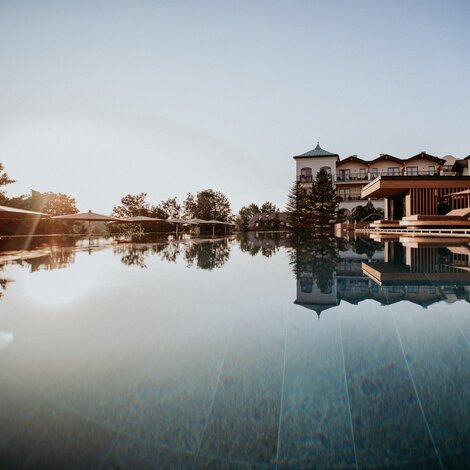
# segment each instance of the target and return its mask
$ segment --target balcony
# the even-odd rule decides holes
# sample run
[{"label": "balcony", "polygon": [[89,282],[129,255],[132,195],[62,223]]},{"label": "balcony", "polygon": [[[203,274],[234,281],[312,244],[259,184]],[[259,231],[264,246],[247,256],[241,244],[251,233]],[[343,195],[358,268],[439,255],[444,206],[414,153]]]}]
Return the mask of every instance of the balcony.
[{"label": "balcony", "polygon": [[352,194],[349,196],[339,196],[341,202],[354,201],[362,200],[361,199],[361,195],[359,194]]},{"label": "balcony", "polygon": [[313,176],[311,175],[301,175],[298,177],[298,181],[301,183],[312,183],[313,181]]},{"label": "balcony", "polygon": [[351,173],[341,174],[337,174],[336,178],[336,182],[344,182],[367,181],[369,178],[367,172],[366,174],[358,172],[349,172]]}]

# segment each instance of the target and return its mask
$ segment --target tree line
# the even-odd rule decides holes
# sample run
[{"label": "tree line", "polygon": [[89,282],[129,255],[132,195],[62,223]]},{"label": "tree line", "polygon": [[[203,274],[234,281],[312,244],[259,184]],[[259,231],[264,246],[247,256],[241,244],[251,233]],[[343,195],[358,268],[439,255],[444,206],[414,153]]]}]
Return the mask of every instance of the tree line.
[{"label": "tree line", "polygon": [[[382,211],[376,209],[370,201],[364,206],[358,206],[349,215],[339,208],[340,199],[336,193],[331,175],[323,169],[318,172],[314,181],[309,185],[295,181],[289,192],[285,211],[281,212],[274,203],[267,201],[260,205],[253,203],[242,207],[235,218],[228,199],[222,192],[211,189],[206,189],[193,194],[189,192],[181,204],[176,197],[171,197],[154,204],[147,202],[147,193],[128,194],[123,197],[118,205],[113,207],[112,215],[119,218],[127,218],[139,216],[145,216],[162,219],[192,219],[215,220],[226,222],[236,221],[239,230],[244,231],[255,228],[249,224],[256,220],[256,230],[265,231],[277,231],[285,229],[295,232],[324,232],[331,231],[335,223],[349,221],[373,220],[382,217]],[[71,196],[62,193],[33,191],[29,194],[16,197],[8,197],[2,187],[15,182],[5,171],[4,166],[0,162],[0,205],[41,212],[54,216],[74,213],[78,212],[76,200]],[[86,229],[81,222],[73,223],[45,220],[38,221],[24,220],[10,220],[2,222],[1,234],[24,233],[85,233]],[[169,224],[144,225],[144,231],[171,231]],[[124,225],[110,226],[111,232],[123,231]],[[201,230],[212,230],[211,226],[200,225]],[[132,232],[138,229],[128,225],[125,229]]]}]

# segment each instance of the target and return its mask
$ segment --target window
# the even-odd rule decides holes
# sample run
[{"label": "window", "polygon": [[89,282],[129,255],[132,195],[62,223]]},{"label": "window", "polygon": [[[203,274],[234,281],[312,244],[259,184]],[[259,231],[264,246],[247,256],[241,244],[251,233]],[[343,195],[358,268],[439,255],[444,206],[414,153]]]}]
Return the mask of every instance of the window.
[{"label": "window", "polygon": [[418,176],[418,167],[407,167],[406,170],[406,175],[409,176]]},{"label": "window", "polygon": [[327,174],[331,174],[331,167],[327,166],[323,166],[325,167],[321,167],[320,170],[325,170]]},{"label": "window", "polygon": [[339,179],[342,180],[349,180],[350,178],[350,170],[348,169],[341,169],[343,170],[339,170]]},{"label": "window", "polygon": [[308,167],[305,167],[301,169],[300,176],[300,182],[312,182],[312,169]]},{"label": "window", "polygon": [[340,188],[339,191],[339,195],[342,200],[346,200],[350,197],[351,193],[349,188]]},{"label": "window", "polygon": [[379,174],[379,169],[377,168],[372,168],[371,172],[372,178],[377,178]]},{"label": "window", "polygon": [[365,168],[361,168],[359,171],[359,175],[360,179],[366,179],[366,170]]},{"label": "window", "polygon": [[400,175],[400,171],[399,167],[389,167],[387,173],[388,176],[398,176]]},{"label": "window", "polygon": [[429,167],[428,165],[428,171],[429,175],[434,175],[435,173],[435,167],[434,165],[430,165]]}]

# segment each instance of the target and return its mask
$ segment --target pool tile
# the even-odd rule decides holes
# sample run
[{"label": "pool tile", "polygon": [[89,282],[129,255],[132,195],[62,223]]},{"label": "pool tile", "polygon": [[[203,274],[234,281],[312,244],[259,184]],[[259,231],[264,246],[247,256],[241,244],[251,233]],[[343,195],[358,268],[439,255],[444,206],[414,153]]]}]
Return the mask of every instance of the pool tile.
[{"label": "pool tile", "polygon": [[275,463],[277,447],[284,354],[285,322],[274,310],[269,321],[258,321],[256,316],[247,315],[240,319],[235,326],[230,345],[226,355],[212,409],[200,448],[201,457],[209,456],[228,460],[271,465]]},{"label": "pool tile", "polygon": [[117,438],[117,434],[109,430],[96,425],[85,419],[44,401],[28,422],[10,441],[0,452],[0,461],[3,468],[89,468],[98,467],[109,449]]},{"label": "pool tile", "polygon": [[282,468],[349,468],[355,465],[354,451],[342,352],[341,348],[339,315],[332,311],[319,320],[309,313],[304,313],[297,309],[290,313],[287,342],[286,365],[281,424],[279,464]]},{"label": "pool tile", "polygon": [[396,465],[403,462],[430,459],[437,457],[416,395],[395,328],[393,319],[387,310],[382,312],[361,310],[351,314],[342,311],[342,335],[344,347],[345,362],[358,464],[360,466]]},{"label": "pool tile", "polygon": [[189,470],[193,467],[194,455],[182,452],[166,447],[157,446],[150,442],[146,441],[141,441],[128,436],[120,436],[106,458],[103,464],[103,469],[125,469],[129,468],[150,469],[164,469]]},{"label": "pool tile", "polygon": [[443,457],[470,453],[470,402],[470,390],[468,386],[470,382],[470,351],[449,311],[437,308],[412,313],[396,312],[394,315],[411,372],[427,419],[439,453]]}]

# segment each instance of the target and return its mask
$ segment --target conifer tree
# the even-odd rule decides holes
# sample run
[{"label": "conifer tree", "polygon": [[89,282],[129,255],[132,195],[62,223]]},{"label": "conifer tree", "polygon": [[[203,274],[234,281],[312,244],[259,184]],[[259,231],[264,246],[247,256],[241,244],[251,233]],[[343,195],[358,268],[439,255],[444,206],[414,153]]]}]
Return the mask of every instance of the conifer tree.
[{"label": "conifer tree", "polygon": [[332,229],[333,225],[336,221],[339,204],[339,199],[334,188],[331,174],[324,169],[321,169],[317,174],[313,186],[311,196],[314,219],[314,224],[322,233],[325,229]]},{"label": "conifer tree", "polygon": [[296,181],[291,188],[288,196],[288,200],[286,205],[287,219],[288,224],[292,230],[309,230],[313,228],[311,221],[312,213],[311,196],[310,198],[311,188],[304,188],[300,182]]}]

